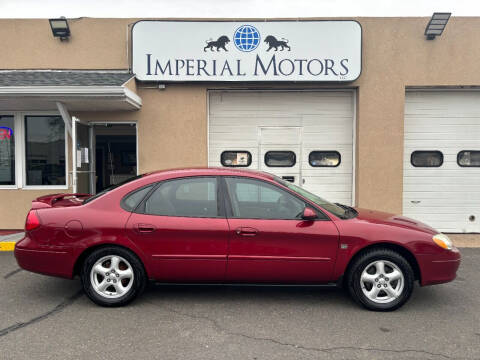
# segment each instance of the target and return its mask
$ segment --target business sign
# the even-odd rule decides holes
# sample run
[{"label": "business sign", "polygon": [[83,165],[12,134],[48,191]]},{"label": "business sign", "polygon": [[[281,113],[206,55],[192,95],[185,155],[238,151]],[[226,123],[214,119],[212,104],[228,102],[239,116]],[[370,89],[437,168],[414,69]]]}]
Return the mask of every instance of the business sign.
[{"label": "business sign", "polygon": [[301,21],[227,22],[150,21],[138,21],[132,28],[132,67],[137,79],[143,81],[311,81],[352,81],[358,78],[361,72],[361,49],[362,33],[360,25],[355,21]]}]

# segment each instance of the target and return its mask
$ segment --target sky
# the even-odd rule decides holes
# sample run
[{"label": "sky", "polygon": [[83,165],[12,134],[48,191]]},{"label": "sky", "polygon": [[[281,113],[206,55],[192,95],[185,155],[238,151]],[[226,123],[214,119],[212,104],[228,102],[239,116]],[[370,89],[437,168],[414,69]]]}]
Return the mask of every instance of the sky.
[{"label": "sky", "polygon": [[49,18],[63,16],[68,18],[85,17],[134,17],[187,18],[191,17],[206,18],[251,18],[306,17],[339,17],[368,16],[429,16],[434,12],[451,12],[453,16],[480,16],[480,0],[475,0],[0,0],[0,18]]}]

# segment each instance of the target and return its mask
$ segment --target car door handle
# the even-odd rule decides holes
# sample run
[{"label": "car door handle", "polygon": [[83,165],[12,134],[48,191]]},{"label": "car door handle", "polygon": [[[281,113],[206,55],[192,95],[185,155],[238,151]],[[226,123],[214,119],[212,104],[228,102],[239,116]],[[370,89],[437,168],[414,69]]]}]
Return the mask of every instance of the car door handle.
[{"label": "car door handle", "polygon": [[156,229],[154,225],[149,224],[145,224],[141,223],[143,224],[137,224],[136,227],[138,232],[141,233],[151,233],[155,231]]},{"label": "car door handle", "polygon": [[416,204],[418,204],[422,201],[418,200],[411,200],[411,203]]},{"label": "car door handle", "polygon": [[240,227],[236,229],[236,234],[242,236],[256,236],[258,232],[258,230],[254,228],[246,227]]}]

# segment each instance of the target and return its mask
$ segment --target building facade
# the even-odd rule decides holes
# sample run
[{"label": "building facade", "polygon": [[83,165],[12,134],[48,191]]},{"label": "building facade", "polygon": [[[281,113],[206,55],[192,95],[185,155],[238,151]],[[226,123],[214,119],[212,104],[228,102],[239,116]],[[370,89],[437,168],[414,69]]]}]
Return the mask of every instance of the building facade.
[{"label": "building facade", "polygon": [[328,200],[410,216],[449,233],[480,233],[480,48],[474,45],[480,34],[480,18],[452,17],[443,34],[432,41],[425,38],[424,31],[429,18],[406,18],[304,19],[260,21],[178,21],[80,18],[68,20],[71,35],[65,42],[53,37],[48,20],[0,19],[0,39],[4,50],[0,54],[0,229],[20,229],[33,198],[52,193],[69,192],[97,192],[130,176],[159,169],[198,166],[236,166],[272,172],[309,189]]}]

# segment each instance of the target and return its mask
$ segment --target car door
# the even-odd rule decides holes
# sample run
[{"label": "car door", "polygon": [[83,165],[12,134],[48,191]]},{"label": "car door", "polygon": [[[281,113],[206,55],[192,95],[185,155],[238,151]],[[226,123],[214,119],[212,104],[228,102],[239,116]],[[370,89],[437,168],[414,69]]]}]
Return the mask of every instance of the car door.
[{"label": "car door", "polygon": [[337,252],[339,236],[336,226],[322,213],[317,211],[319,218],[313,221],[305,221],[300,218],[306,205],[304,201],[281,188],[265,181],[242,177],[224,177],[228,210],[227,215],[230,228],[227,281],[242,282],[316,283],[331,281]]},{"label": "car door", "polygon": [[144,252],[151,257],[155,279],[163,281],[225,281],[228,237],[228,224],[224,214],[224,209],[218,200],[218,181],[216,177],[188,177],[179,179],[168,180],[160,183],[142,203],[132,215],[127,224],[127,231],[129,235]]}]

